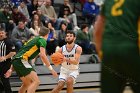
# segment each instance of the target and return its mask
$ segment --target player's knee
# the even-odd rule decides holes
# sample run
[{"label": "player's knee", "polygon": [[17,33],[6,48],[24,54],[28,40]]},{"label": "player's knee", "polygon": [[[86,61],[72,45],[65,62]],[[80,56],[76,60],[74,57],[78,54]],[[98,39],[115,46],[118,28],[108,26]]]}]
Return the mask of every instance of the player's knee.
[{"label": "player's knee", "polygon": [[51,92],[52,93],[59,93],[59,90],[60,92],[63,85],[62,84],[58,84]]},{"label": "player's knee", "polygon": [[64,85],[64,83],[60,82],[62,83],[58,83],[57,87],[58,85],[58,88],[62,88]]},{"label": "player's knee", "polygon": [[23,82],[22,85],[22,87],[27,88],[31,85],[31,82]]},{"label": "player's knee", "polygon": [[19,89],[19,93],[23,93],[22,92],[27,90],[29,86],[30,85],[26,84],[23,83],[21,88]]},{"label": "player's knee", "polygon": [[67,82],[67,85],[69,85],[73,84],[73,78],[71,77],[69,77],[66,82]]},{"label": "player's knee", "polygon": [[59,81],[57,85],[57,90],[62,89],[64,86],[65,85],[65,81]]}]

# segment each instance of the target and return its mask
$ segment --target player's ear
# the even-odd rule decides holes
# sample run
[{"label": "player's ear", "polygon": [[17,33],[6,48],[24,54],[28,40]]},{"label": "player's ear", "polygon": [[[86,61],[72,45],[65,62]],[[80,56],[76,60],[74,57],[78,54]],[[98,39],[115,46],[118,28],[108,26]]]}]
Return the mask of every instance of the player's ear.
[{"label": "player's ear", "polygon": [[76,37],[74,37],[74,42],[76,39]]},{"label": "player's ear", "polygon": [[48,34],[44,35],[48,38]]}]

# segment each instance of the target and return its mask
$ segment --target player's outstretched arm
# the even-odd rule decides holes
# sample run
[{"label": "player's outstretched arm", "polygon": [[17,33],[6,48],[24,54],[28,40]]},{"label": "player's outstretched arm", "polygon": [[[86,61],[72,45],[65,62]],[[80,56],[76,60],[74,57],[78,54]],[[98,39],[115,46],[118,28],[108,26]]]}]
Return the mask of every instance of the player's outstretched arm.
[{"label": "player's outstretched arm", "polygon": [[46,53],[45,48],[41,47],[40,48],[40,57],[43,63],[45,63],[48,68],[51,72],[54,77],[57,77],[58,76],[56,71],[54,70],[50,64],[50,63],[46,55]]}]

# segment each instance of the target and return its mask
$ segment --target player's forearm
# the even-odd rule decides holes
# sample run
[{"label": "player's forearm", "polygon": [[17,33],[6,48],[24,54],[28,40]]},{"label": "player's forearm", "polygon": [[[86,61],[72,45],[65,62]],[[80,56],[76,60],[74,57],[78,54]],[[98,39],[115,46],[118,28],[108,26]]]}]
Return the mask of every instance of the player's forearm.
[{"label": "player's forearm", "polygon": [[12,57],[17,53],[15,52],[10,52],[9,54],[5,56],[5,59],[8,59]]},{"label": "player's forearm", "polygon": [[40,53],[40,57],[43,63],[45,63],[47,67],[50,66],[50,63],[47,57],[48,56],[46,56],[42,54],[42,56]]},{"label": "player's forearm", "polygon": [[51,66],[49,61],[46,55],[44,54],[41,55],[40,53],[40,57],[43,62],[44,64],[45,62],[45,64],[48,68],[51,72],[53,70],[52,66]]},{"label": "player's forearm", "polygon": [[14,71],[14,68],[12,64],[9,70],[12,71],[10,72]]}]

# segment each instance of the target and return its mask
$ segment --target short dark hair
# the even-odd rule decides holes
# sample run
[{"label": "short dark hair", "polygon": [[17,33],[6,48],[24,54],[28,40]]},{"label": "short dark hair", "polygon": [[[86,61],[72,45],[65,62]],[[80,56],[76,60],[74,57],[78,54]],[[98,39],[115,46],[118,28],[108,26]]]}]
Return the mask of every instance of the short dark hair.
[{"label": "short dark hair", "polygon": [[5,31],[5,29],[4,28],[0,28],[0,31]]},{"label": "short dark hair", "polygon": [[89,26],[86,24],[82,24],[81,29],[82,30],[86,28],[87,27]]},{"label": "short dark hair", "polygon": [[74,31],[68,31],[67,30],[66,35],[69,34],[73,34],[74,37],[76,37],[76,35]]},{"label": "short dark hair", "polygon": [[43,26],[42,26],[39,32],[40,37],[41,36],[44,36],[48,34],[49,34],[50,30],[47,28]]},{"label": "short dark hair", "polygon": [[25,20],[21,19],[18,21],[18,25],[19,23],[20,22],[21,22],[25,24]]}]

